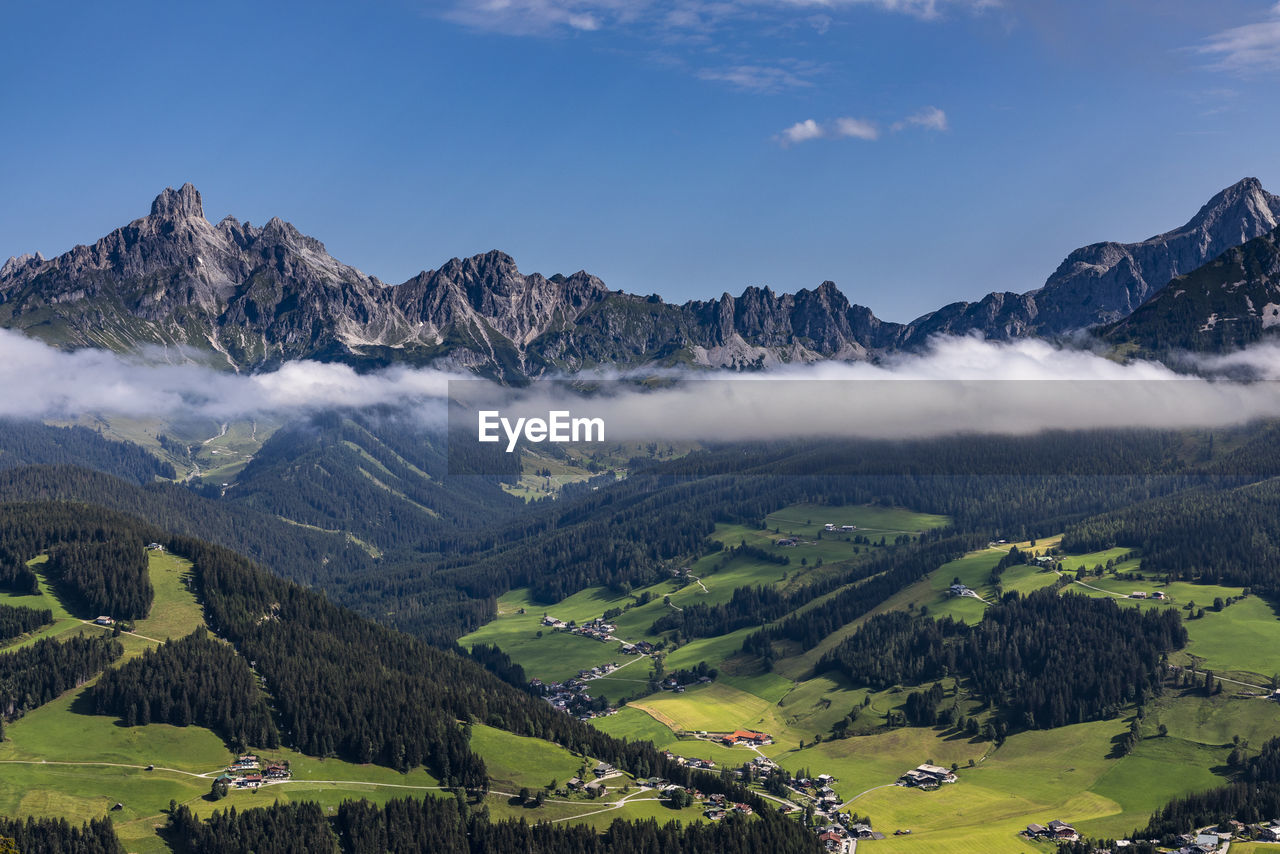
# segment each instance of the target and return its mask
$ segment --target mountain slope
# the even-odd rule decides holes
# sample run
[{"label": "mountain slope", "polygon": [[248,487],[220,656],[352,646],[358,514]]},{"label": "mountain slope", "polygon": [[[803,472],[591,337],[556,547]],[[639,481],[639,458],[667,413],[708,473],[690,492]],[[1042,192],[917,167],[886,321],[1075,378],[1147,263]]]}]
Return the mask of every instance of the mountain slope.
[{"label": "mountain slope", "polygon": [[1280,220],[1280,201],[1250,177],[1216,194],[1186,225],[1139,243],[1098,243],[1072,252],[1041,288],[1027,293],[993,293],[976,303],[954,303],[905,325],[881,321],[867,307],[851,304],[832,282],[781,295],[766,287],[749,287],[739,296],[675,304],[609,289],[600,279],[585,272],[547,277],[520,272],[512,258],[497,251],[449,262],[392,287],[332,258],[321,243],[276,218],[257,228],[229,217],[214,226],[204,218],[200,194],[189,184],[159,194],[149,213],[88,246],[79,246],[52,260],[34,254],[11,259],[0,268],[0,326],[19,329],[61,348],[101,347],[124,352],[158,344],[173,358],[201,358],[228,369],[254,371],[302,358],[373,367],[401,363],[467,370],[514,384],[551,373],[603,367],[691,366],[759,369],[783,363],[874,358],[882,352],[923,346],[932,335],[978,333],[996,339],[1058,334],[1123,318],[1171,279],[1195,269],[1230,248],[1274,229]]},{"label": "mountain slope", "polygon": [[51,261],[38,255],[9,259],[0,270],[0,323],[65,348],[99,347],[128,352],[150,344],[204,353],[216,364],[238,370],[265,369],[289,359],[339,360],[368,367],[400,362],[468,369],[513,382],[558,369],[659,363],[754,367],[796,360],[864,357],[869,349],[896,335],[896,324],[882,325],[867,308],[851,306],[833,284],[781,297],[766,288],[749,288],[741,297],[671,306],[658,299],[615,292],[586,272],[549,277],[521,273],[508,255],[494,251],[425,271],[398,286],[389,286],[331,257],[321,243],[276,218],[258,228],[230,217],[213,226],[204,217],[200,193],[189,184],[159,194],[149,213],[88,246],[79,246]]},{"label": "mountain slope", "polygon": [[1127,318],[1102,330],[1102,338],[1114,344],[1135,346],[1148,355],[1162,355],[1173,351],[1222,352],[1242,347],[1280,331],[1280,228],[1228,250],[1208,264],[1186,275],[1176,278]]},{"label": "mountain slope", "polygon": [[1215,195],[1184,226],[1132,244],[1105,242],[1082,247],[1069,254],[1041,288],[1023,294],[992,293],[975,303],[955,303],[911,322],[908,341],[940,333],[965,334],[976,330],[991,338],[1014,338],[1034,334],[1058,334],[1103,323],[1110,323],[1127,316],[1174,277],[1191,272],[1231,247],[1265,234],[1280,224],[1280,198],[1265,191],[1257,178],[1246,178]]}]

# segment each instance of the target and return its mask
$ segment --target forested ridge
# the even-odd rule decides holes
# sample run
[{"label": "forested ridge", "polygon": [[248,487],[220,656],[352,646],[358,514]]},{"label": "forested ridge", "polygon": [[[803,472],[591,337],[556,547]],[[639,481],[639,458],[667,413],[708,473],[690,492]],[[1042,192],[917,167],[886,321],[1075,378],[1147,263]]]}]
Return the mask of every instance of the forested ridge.
[{"label": "forested ridge", "polygon": [[150,483],[157,478],[172,479],[177,475],[171,464],[160,460],[136,444],[108,439],[98,432],[82,426],[56,427],[33,421],[6,418],[0,420],[0,469],[39,464],[76,465],[94,469],[136,484]]},{"label": "forested ridge", "polygon": [[171,640],[114,669],[106,671],[88,694],[96,714],[116,715],[128,726],[161,723],[204,726],[221,736],[238,751],[253,746],[269,748],[279,747],[279,735],[257,680],[245,659],[230,646],[212,639],[203,628],[180,640]]},{"label": "forested ridge", "polygon": [[[956,533],[1020,539],[1056,533],[1088,516],[1187,489],[1196,483],[1196,471],[1224,469],[1209,441],[1193,435],[1135,431],[1056,433],[1033,437],[964,437],[923,442],[770,443],[704,451],[665,464],[637,459],[627,480],[555,502],[540,502],[513,516],[505,497],[490,504],[492,488],[464,490],[456,520],[442,520],[387,503],[389,496],[359,469],[422,490],[437,480],[441,459],[413,446],[409,430],[337,416],[285,432],[227,498],[207,498],[179,485],[159,483],[140,488],[84,469],[40,466],[0,473],[0,498],[76,499],[149,519],[168,530],[218,543],[263,563],[285,577],[324,589],[338,602],[443,645],[492,618],[495,598],[516,587],[530,587],[538,600],[550,603],[593,584],[620,589],[653,584],[675,564],[705,553],[708,535],[718,522],[754,524],[781,506],[804,501],[835,505],[880,502],[952,516]],[[282,522],[275,516],[331,527],[363,506],[371,508],[367,535],[380,545],[376,559],[344,535]],[[342,477],[325,478],[315,447],[330,448],[341,456]],[[1258,453],[1254,473],[1280,460]],[[448,479],[450,491],[471,481],[465,477]],[[1232,475],[1238,482],[1258,475],[1246,472]]]},{"label": "forested ridge", "polygon": [[[1186,645],[1187,634],[1177,610],[1124,608],[1109,598],[1097,598],[1045,588],[1026,596],[1012,592],[986,610],[981,621],[971,627],[948,618],[940,620],[897,612],[876,616],[819,661],[817,672],[838,671],[855,684],[882,688],[897,684],[913,685],[954,675],[965,680],[966,687],[998,708],[1007,729],[1050,728],[1115,716],[1125,705],[1142,704],[1162,692],[1162,656]],[[918,708],[912,716],[919,725],[935,723],[931,709]]]}]

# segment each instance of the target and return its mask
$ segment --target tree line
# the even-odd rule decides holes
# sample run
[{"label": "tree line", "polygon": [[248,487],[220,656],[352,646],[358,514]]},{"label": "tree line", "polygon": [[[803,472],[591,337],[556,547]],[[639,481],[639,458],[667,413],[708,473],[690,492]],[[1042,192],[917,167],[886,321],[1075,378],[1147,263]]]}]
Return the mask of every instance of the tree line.
[{"label": "tree line", "polygon": [[62,818],[38,818],[30,817],[23,819],[0,817],[0,838],[12,839],[21,854],[125,854],[125,849],[119,841],[109,818],[93,819],[82,825],[75,825]]},{"label": "tree line", "polygon": [[124,653],[120,643],[104,635],[75,636],[63,641],[46,637],[31,645],[0,654],[0,717],[11,721],[54,699],[66,691],[82,684],[95,676]]},{"label": "tree line", "polygon": [[154,596],[154,589],[151,583],[145,541],[126,536],[99,541],[60,543],[48,549],[49,558],[45,566],[47,576],[66,597],[79,605],[83,613],[108,615],[117,619],[134,620],[145,618],[150,611]]},{"label": "tree line", "polygon": [[51,609],[34,609],[25,607],[0,604],[0,640],[8,640],[35,630],[54,621]]},{"label": "tree line", "polygon": [[488,820],[486,808],[476,812],[461,798],[426,797],[421,799],[394,799],[380,807],[364,801],[344,801],[330,820],[318,804],[276,804],[262,809],[218,811],[203,823],[183,804],[171,812],[167,831],[189,854],[221,854],[239,849],[263,854],[418,854],[427,850],[436,854],[505,854],[516,851],[526,854],[652,854],[658,852],[698,854],[766,851],[781,854],[814,854],[823,850],[815,835],[793,820],[731,817],[715,824],[616,820],[601,834],[589,826],[541,822],[531,825],[522,819]]}]

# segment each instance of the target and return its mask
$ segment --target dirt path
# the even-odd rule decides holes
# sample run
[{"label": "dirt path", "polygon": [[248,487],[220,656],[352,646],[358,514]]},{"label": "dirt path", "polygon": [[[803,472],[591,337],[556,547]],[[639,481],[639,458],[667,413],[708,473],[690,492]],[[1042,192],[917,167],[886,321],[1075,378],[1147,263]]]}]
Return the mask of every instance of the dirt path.
[{"label": "dirt path", "polygon": [[651,790],[641,789],[631,794],[627,795],[605,807],[577,815],[560,818],[551,820],[551,823],[558,823],[568,821],[572,821],[598,814],[623,808],[629,800],[643,794],[647,794]]},{"label": "dirt path", "polygon": [[[135,637],[160,645],[164,644],[165,641],[142,635],[132,631],[122,631],[121,634]],[[87,620],[79,620],[82,624],[93,627],[100,628],[111,633],[112,627],[100,625],[93,621]]]},{"label": "dirt path", "polygon": [[859,793],[853,797],[842,803],[835,809],[838,811],[844,809],[868,793],[881,789],[895,787],[897,783],[876,786]]}]

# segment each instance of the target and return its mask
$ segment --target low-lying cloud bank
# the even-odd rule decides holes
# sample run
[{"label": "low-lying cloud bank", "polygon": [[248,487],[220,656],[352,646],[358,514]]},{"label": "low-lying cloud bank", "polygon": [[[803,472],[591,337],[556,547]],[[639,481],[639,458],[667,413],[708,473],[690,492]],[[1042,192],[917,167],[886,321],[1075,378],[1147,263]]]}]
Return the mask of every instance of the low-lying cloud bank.
[{"label": "low-lying cloud bank", "polygon": [[1055,428],[1138,427],[1165,428],[1229,426],[1280,413],[1280,365],[1280,343],[1266,343],[1238,353],[1199,360],[1206,374],[1237,376],[1244,370],[1262,381],[1247,382],[1187,377],[1157,363],[1143,362],[1122,365],[1085,350],[1062,349],[1040,341],[993,343],[971,338],[939,338],[925,354],[897,356],[879,365],[827,362],[756,373],[700,372],[668,374],[669,384],[657,389],[639,389],[628,376],[601,373],[579,378],[597,383],[594,396],[583,397],[562,382],[539,383],[522,390],[502,389],[453,372],[397,367],[362,375],[345,365],[298,361],[259,375],[233,375],[196,364],[158,364],[97,350],[64,353],[13,331],[0,330],[0,417],[64,418],[87,414],[167,418],[196,415],[225,420],[266,416],[286,418],[329,409],[384,405],[419,412],[426,424],[441,424],[449,391],[474,397],[477,388],[494,397],[492,404],[516,416],[565,409],[606,420],[608,440],[742,440],[814,436],[923,437],[961,432],[1026,433]]}]

